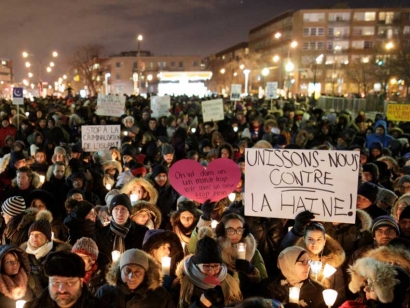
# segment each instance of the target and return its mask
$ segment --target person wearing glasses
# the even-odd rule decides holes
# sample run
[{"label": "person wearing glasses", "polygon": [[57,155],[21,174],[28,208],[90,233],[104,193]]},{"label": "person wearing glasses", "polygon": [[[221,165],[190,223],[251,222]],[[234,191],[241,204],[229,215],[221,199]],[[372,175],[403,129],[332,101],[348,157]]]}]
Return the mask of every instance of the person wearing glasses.
[{"label": "person wearing glasses", "polygon": [[187,256],[179,263],[176,272],[177,277],[172,284],[171,292],[175,305],[180,308],[191,307],[224,307],[237,301],[242,300],[242,293],[240,289],[238,281],[229,274],[227,266],[223,262],[221,252],[221,248],[216,241],[204,232],[199,233],[200,240],[197,243],[195,254]]},{"label": "person wearing glasses", "polygon": [[108,283],[100,288],[97,292],[96,296],[105,302],[110,304],[110,307],[120,308],[131,307],[145,307],[170,308],[174,307],[171,296],[165,288],[161,286],[162,277],[161,268],[151,256],[143,251],[138,249],[129,249],[122,254],[119,261],[113,263],[106,277]]},{"label": "person wearing glasses", "polygon": [[[265,265],[262,257],[257,248],[257,244],[254,237],[249,231],[249,227],[245,222],[244,218],[238,214],[234,213],[228,213],[222,217],[220,222],[217,226],[215,230],[217,241],[222,251],[222,258],[229,271],[234,277],[238,276],[240,282],[241,290],[245,297],[248,297],[252,295],[258,295],[258,284],[263,279],[268,277]],[[246,244],[245,259],[238,258],[238,244],[241,243]]]},{"label": "person wearing glasses", "polygon": [[31,300],[36,297],[41,293],[43,288],[39,282],[34,276],[30,275],[30,266],[27,254],[21,249],[12,245],[2,245],[0,248],[0,265],[1,269],[0,274],[0,307],[8,308],[12,308],[16,307],[16,300]]},{"label": "person wearing glasses", "polygon": [[[323,301],[322,292],[325,288],[321,284],[310,278],[310,259],[308,251],[301,247],[297,246],[290,246],[282,251],[279,255],[277,265],[280,271],[279,277],[275,278],[270,277],[263,282],[264,298],[274,298],[279,301],[287,307],[298,307],[321,308],[325,308],[327,307]],[[300,289],[298,304],[289,304],[289,295],[291,287],[295,287]]]},{"label": "person wearing glasses", "polygon": [[43,290],[40,295],[33,300],[25,304],[24,308],[64,307],[109,307],[109,304],[100,300],[92,295],[88,290],[86,284],[81,280],[85,275],[85,265],[83,259],[74,253],[67,251],[52,252],[48,255],[44,263],[44,270],[49,279],[48,283],[48,287]]}]

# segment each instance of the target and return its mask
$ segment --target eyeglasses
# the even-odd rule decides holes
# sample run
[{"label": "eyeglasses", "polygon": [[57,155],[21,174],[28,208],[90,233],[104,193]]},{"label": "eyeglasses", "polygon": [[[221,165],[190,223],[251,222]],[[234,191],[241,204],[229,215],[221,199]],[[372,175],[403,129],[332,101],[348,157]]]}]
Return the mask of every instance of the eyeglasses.
[{"label": "eyeglasses", "polygon": [[161,176],[159,175],[155,178],[162,180],[168,179],[167,178],[167,176]]},{"label": "eyeglasses", "polygon": [[140,277],[140,276],[144,275],[144,271],[143,270],[131,271],[133,270],[129,267],[127,266],[126,265],[123,269],[124,274],[127,276],[129,276],[131,274],[136,277]]},{"label": "eyeglasses", "polygon": [[392,236],[396,235],[396,231],[394,229],[390,228],[385,230],[379,229],[375,230],[375,234],[379,236],[383,235]]},{"label": "eyeglasses", "polygon": [[399,187],[402,189],[410,189],[410,186],[405,186],[403,185]]},{"label": "eyeglasses", "polygon": [[221,268],[221,264],[216,264],[212,265],[208,264],[197,264],[198,267],[204,272],[210,272],[211,270],[215,272],[219,272]]},{"label": "eyeglasses", "polygon": [[58,287],[62,286],[67,287],[72,287],[80,280],[79,278],[74,280],[61,281],[49,280],[49,284],[53,287]]},{"label": "eyeglasses", "polygon": [[20,263],[20,261],[18,260],[9,260],[4,262],[6,266],[10,266],[19,265]]},{"label": "eyeglasses", "polygon": [[309,265],[310,265],[311,260],[298,260],[300,261],[296,261],[296,263],[299,263],[304,266]]},{"label": "eyeglasses", "polygon": [[226,228],[225,231],[226,229],[226,234],[229,235],[233,235],[235,234],[242,235],[244,231],[244,228],[240,228],[236,229],[232,228]]}]

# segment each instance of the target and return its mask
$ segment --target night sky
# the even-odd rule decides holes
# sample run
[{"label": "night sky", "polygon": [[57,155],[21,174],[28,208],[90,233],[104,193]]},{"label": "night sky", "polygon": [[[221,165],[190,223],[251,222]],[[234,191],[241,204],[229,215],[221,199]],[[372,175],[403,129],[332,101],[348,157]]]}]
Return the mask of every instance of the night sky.
[{"label": "night sky", "polygon": [[[46,56],[56,49],[60,55],[50,81],[62,75],[67,67],[67,57],[80,46],[88,44],[101,44],[105,49],[105,56],[123,51],[136,50],[136,34],[144,35],[141,50],[149,50],[156,55],[195,55],[206,56],[232,46],[248,39],[248,30],[271,19],[287,10],[327,7],[337,2],[332,0],[313,0],[309,1],[293,0],[280,1],[276,0],[68,0],[0,0],[0,57],[14,60],[15,81],[20,81],[27,76],[27,70],[24,66],[25,60],[21,56],[21,52],[25,50],[34,54],[39,58],[44,58],[43,62],[49,62],[51,57]],[[352,0],[352,7],[370,7],[380,7],[385,6],[387,0]],[[403,5],[410,6],[409,0],[397,0]],[[43,79],[47,80],[45,72]]]}]

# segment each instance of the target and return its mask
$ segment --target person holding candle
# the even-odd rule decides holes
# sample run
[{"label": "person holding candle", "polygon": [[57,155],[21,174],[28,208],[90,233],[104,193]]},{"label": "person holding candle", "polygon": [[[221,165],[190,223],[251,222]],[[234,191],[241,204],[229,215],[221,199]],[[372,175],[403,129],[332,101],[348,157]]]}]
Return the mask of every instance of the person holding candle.
[{"label": "person holding candle", "polygon": [[148,230],[145,235],[143,243],[142,250],[153,256],[155,260],[159,265],[164,266],[162,257],[171,257],[171,263],[169,267],[169,273],[164,276],[162,285],[168,290],[170,290],[171,285],[176,276],[175,275],[176,268],[178,264],[184,257],[184,253],[182,248],[181,243],[177,235],[171,231],[167,230],[156,229],[152,230]]},{"label": "person holding candle", "polygon": [[120,192],[129,195],[127,196],[135,195],[137,200],[137,201],[141,200],[149,202],[153,204],[156,204],[158,199],[158,192],[150,182],[143,178],[133,178],[121,188]]},{"label": "person holding candle", "polygon": [[136,223],[140,225],[146,226],[150,230],[159,228],[161,221],[161,213],[159,209],[158,209],[156,205],[146,201],[140,200],[133,204],[130,218]]},{"label": "person holding candle", "polygon": [[102,163],[102,167],[104,171],[103,184],[106,188],[108,183],[110,186],[111,184],[110,189],[106,189],[109,190],[115,186],[117,181],[118,176],[122,171],[122,167],[121,163],[115,160],[108,160],[103,162]]},{"label": "person holding candle", "polygon": [[[270,277],[262,282],[263,296],[269,298],[274,298],[280,301],[286,306],[293,307],[288,303],[299,303],[300,307],[317,308],[327,308],[321,295],[324,288],[321,284],[309,278],[310,264],[310,260],[308,252],[304,248],[296,246],[292,246],[283,250],[279,255],[277,265],[280,271],[280,276],[277,278]],[[292,288],[299,288],[299,296],[295,298],[295,295]]]},{"label": "person holding candle", "polygon": [[1,245],[0,250],[0,307],[5,308],[16,308],[16,300],[24,300],[28,301],[40,295],[42,291],[42,287],[36,277],[30,274],[30,265],[27,254],[21,249],[12,245]]},{"label": "person holding candle", "polygon": [[242,293],[239,286],[239,282],[228,273],[228,269],[223,262],[221,254],[221,249],[216,241],[204,233],[202,238],[198,241],[194,255],[186,256],[183,261],[179,264],[176,272],[177,276],[172,285],[172,293],[174,302],[176,306],[181,308],[188,307],[219,307],[223,307],[238,301],[242,300]]},{"label": "person holding candle", "polygon": [[178,203],[177,211],[172,212],[170,218],[171,227],[173,232],[179,237],[180,241],[185,243],[185,245],[189,245],[190,238],[203,212],[199,210],[196,205],[193,201],[185,200],[187,201],[182,201]]},{"label": "person holding candle", "polygon": [[111,307],[119,308],[132,307],[145,307],[168,308],[174,307],[169,293],[161,285],[162,276],[160,267],[153,257],[141,250],[137,249],[129,249],[123,253],[119,261],[114,263],[111,267],[106,277],[108,283],[100,288],[97,292],[96,296],[105,302],[110,303]]},{"label": "person holding candle", "polygon": [[[217,241],[221,248],[223,261],[232,275],[238,275],[241,285],[241,290],[245,297],[253,295],[258,295],[257,284],[261,282],[261,280],[268,277],[265,265],[261,255],[257,248],[257,244],[253,236],[249,231],[249,228],[243,217],[235,213],[229,213],[223,216],[215,231],[217,237]],[[244,250],[240,250],[238,244],[243,244],[242,249]]]}]

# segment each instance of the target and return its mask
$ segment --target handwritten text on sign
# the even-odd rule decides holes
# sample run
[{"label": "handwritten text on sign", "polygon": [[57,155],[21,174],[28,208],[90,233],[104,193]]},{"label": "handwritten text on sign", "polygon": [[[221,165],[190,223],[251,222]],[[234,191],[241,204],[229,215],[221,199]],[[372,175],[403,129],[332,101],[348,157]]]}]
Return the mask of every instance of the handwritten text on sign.
[{"label": "handwritten text on sign", "polygon": [[360,155],[358,151],[333,151],[299,150],[251,149],[246,149],[246,163],[245,215],[250,216],[285,218],[294,218],[300,211],[309,210],[315,213],[317,220],[322,221],[349,223],[355,223],[358,176],[360,161]]},{"label": "handwritten text on sign", "polygon": [[82,131],[82,147],[83,151],[87,152],[91,152],[96,151],[103,149],[108,149],[112,146],[117,146],[115,147],[120,148],[121,144],[120,135],[120,125],[97,125],[93,126],[82,126],[81,133]]},{"label": "handwritten text on sign", "polygon": [[235,190],[241,178],[241,172],[237,164],[231,160],[226,158],[221,158],[213,161],[205,168],[199,163],[193,160],[185,159],[179,161],[172,165],[169,171],[168,176],[171,184],[177,192],[191,199],[202,203],[209,199],[216,202],[226,197]]},{"label": "handwritten text on sign", "polygon": [[223,100],[221,99],[215,99],[217,100],[213,100],[203,101],[201,102],[202,107],[203,121],[206,122],[223,120],[224,119]]},{"label": "handwritten text on sign", "polygon": [[169,113],[170,105],[170,96],[165,95],[167,96],[155,96],[151,97],[151,103],[152,117],[157,118],[164,116],[169,116],[170,112]]},{"label": "handwritten text on sign", "polygon": [[394,121],[406,121],[406,122],[410,121],[410,105],[408,104],[395,104],[389,103],[388,105],[387,112],[387,116],[389,120]]},{"label": "handwritten text on sign", "polygon": [[125,107],[125,97],[123,96],[109,95],[98,94],[97,105],[97,109],[96,114],[102,116],[108,116],[119,117],[125,113],[124,109]]}]

